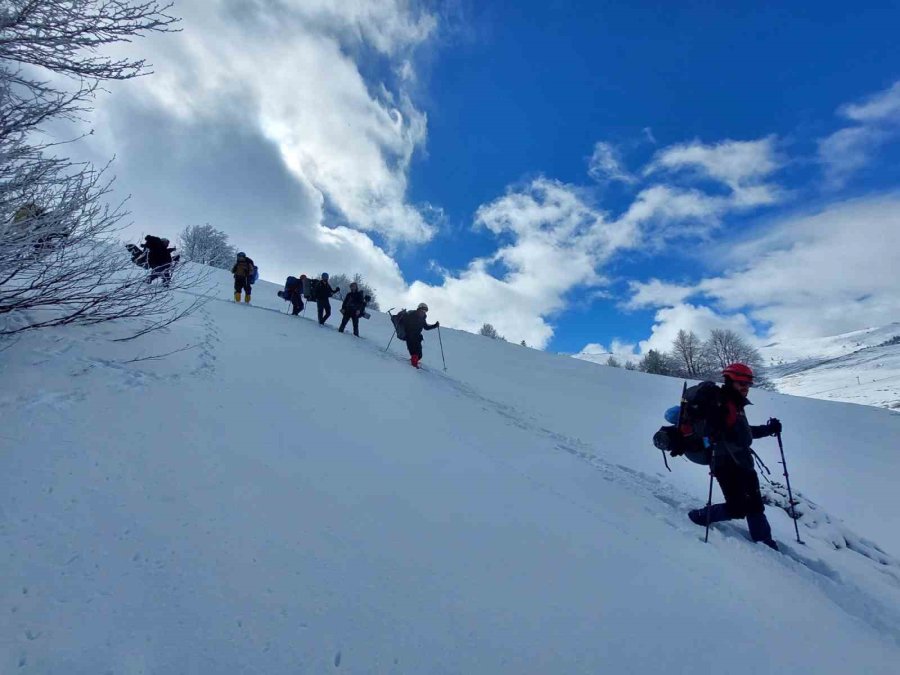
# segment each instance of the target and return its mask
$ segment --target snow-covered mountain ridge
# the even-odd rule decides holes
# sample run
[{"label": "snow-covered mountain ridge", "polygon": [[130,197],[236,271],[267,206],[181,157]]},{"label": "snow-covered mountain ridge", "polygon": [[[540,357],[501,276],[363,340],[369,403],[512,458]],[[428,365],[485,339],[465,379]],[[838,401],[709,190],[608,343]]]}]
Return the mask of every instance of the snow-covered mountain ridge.
[{"label": "snow-covered mountain ridge", "polygon": [[769,344],[759,350],[767,365],[766,373],[778,391],[794,395],[855,403],[895,409],[900,408],[900,323],[895,322],[886,326],[867,329],[830,337]]},{"label": "snow-covered mountain ridge", "polygon": [[[668,672],[894,673],[900,652],[900,511],[894,476],[900,416],[876,409],[756,392],[751,420],[780,416],[794,490],[800,494],[802,545],[795,542],[781,486],[764,486],[780,554],[748,542],[743,521],[714,528],[707,545],[684,511],[706,501],[705,469],[677,459],[668,473],[649,439],[680,390],[680,381],[594,365],[452,330],[426,333],[424,372],[409,367],[402,342],[384,351],[392,332],[385,314],[362,322],[360,340],[329,327],[285,314],[274,284],[257,283],[252,307],[232,303],[230,275],[214,272],[214,299],[189,319],[132,342],[109,342],[128,326],[49,330],[26,336],[1,354],[0,569],[0,672],[30,673],[657,673],[662,662]],[[777,445],[765,438],[754,445],[780,483]]]}]

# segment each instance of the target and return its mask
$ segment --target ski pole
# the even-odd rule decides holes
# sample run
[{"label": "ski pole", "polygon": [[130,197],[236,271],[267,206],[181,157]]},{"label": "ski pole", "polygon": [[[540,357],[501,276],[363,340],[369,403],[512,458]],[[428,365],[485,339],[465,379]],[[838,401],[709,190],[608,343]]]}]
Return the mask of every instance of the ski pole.
[{"label": "ski pole", "polygon": [[786,463],[780,431],[776,436],[781,456],[781,460],[784,470],[784,475],[786,482],[792,519],[794,524],[797,542],[801,544],[803,543],[800,537],[797,522],[797,517],[794,508],[794,501],[792,496],[792,492],[789,479],[789,475]]},{"label": "ski pole", "polygon": [[714,472],[715,456],[715,446],[713,446],[711,450],[710,467],[710,475],[708,499],[707,507],[706,530],[704,541],[704,543],[708,543],[708,536],[711,523],[711,515],[712,497]]},{"label": "ski pole", "polygon": [[443,366],[443,370],[446,372],[447,368],[446,366],[446,362],[444,356],[444,352],[443,348],[441,335],[440,326],[438,326],[438,330],[439,340],[441,350]]},{"label": "ski pole", "polygon": [[393,315],[390,313],[393,308],[388,309],[387,312],[389,316],[391,319],[392,325],[394,325],[394,330],[388,344],[385,349],[384,351],[387,352],[393,339],[396,334],[396,326],[393,321]]}]

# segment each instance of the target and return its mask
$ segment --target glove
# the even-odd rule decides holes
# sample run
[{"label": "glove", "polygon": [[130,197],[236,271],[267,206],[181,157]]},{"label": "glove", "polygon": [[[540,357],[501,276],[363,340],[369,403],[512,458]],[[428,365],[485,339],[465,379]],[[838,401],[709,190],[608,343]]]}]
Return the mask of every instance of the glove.
[{"label": "glove", "polygon": [[782,423],[776,418],[770,418],[767,423],[768,434],[772,436],[779,435],[782,431]]},{"label": "glove", "polygon": [[335,290],[335,292],[339,292],[340,291],[340,287],[336,287]]},{"label": "glove", "polygon": [[438,320],[435,324],[437,328],[438,327],[440,326],[440,322]]}]

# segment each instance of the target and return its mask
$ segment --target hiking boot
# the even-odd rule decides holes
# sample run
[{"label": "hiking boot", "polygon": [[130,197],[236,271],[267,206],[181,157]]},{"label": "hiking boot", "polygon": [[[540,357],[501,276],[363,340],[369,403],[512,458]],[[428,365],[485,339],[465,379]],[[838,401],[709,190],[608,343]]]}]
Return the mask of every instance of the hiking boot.
[{"label": "hiking boot", "polygon": [[706,508],[702,509],[697,509],[689,511],[687,515],[690,520],[695,524],[699,526],[705,527],[707,524],[707,519]]},{"label": "hiking boot", "polygon": [[419,367],[419,363],[420,359],[421,358],[416,355],[412,355],[410,360],[412,366],[418,369]]},{"label": "hiking boot", "polygon": [[234,301],[238,303],[241,301],[241,294],[242,293],[238,292],[234,294]]},{"label": "hiking boot", "polygon": [[780,551],[779,550],[777,543],[772,539],[768,539],[766,540],[761,540],[763,541],[759,542],[764,544],[770,548],[776,551]]},{"label": "hiking boot", "polygon": [[244,298],[244,302],[248,304],[251,302],[251,298],[250,294],[246,294]]}]

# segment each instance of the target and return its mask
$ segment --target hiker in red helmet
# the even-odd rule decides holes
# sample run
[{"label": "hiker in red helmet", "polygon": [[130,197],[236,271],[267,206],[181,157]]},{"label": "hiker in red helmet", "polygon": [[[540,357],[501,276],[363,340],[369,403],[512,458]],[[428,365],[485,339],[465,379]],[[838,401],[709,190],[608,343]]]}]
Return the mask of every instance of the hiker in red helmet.
[{"label": "hiker in red helmet", "polygon": [[765,513],[751,445],[754,439],[781,433],[782,424],[774,418],[764,425],[750,426],[745,414],[745,407],[750,404],[747,395],[753,383],[753,370],[743,363],[733,363],[721,371],[725,382],[718,390],[718,401],[708,422],[708,435],[712,450],[712,472],[718,483],[725,498],[725,502],[690,511],[688,515],[692,522],[701,526],[725,520],[746,518],[752,541],[764,543],[777,551],[777,545],[772,538],[771,529]]}]

